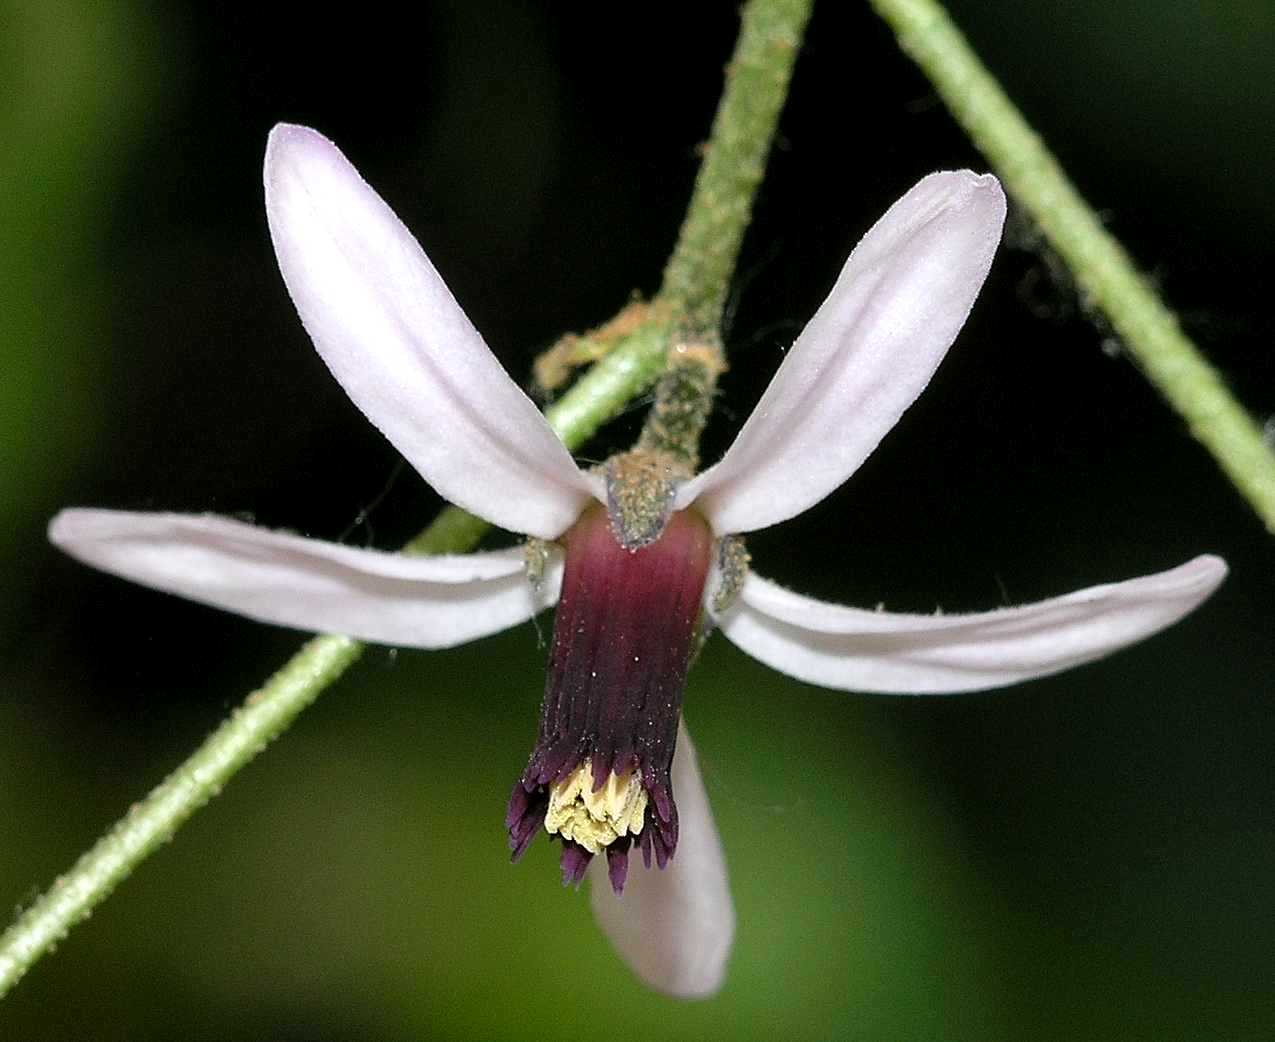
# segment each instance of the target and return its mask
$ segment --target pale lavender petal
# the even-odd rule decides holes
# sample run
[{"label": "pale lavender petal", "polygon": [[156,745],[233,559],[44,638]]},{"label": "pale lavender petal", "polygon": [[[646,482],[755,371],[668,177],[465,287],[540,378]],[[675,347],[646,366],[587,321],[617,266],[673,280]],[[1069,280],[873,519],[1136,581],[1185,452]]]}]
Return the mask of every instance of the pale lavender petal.
[{"label": "pale lavender petal", "polygon": [[994,688],[1053,673],[1094,660],[1160,631],[1188,614],[1215,590],[1228,572],[1218,556],[1204,555],[1174,569],[1117,583],[1100,585],[1033,604],[973,614],[892,614],[832,605],[795,594],[757,576],[748,575],[737,603],[718,620],[721,631],[744,651],[781,672],[816,685],[837,689],[890,693],[947,693]]},{"label": "pale lavender petal", "polygon": [[320,355],[352,400],[444,498],[505,529],[555,539],[573,522],[595,490],[527,396],[513,383],[478,334],[410,232],[330,141],[309,128],[280,124],[269,135],[264,172],[267,216],[281,271],[302,320]]},{"label": "pale lavender petal", "polygon": [[699,770],[695,750],[682,723],[672,767],[672,779],[680,820],[678,845],[672,861],[665,869],[646,868],[639,857],[631,857],[623,895],[616,896],[608,879],[605,859],[596,858],[591,870],[591,901],[596,917],[617,950],[641,980],[653,988],[684,998],[707,997],[720,989],[734,938],[735,915],[723,852]]},{"label": "pale lavender petal", "polygon": [[795,343],[723,460],[683,486],[678,495],[678,509],[694,501],[720,535],[761,529],[801,513],[837,488],[855,471],[924,388],[964,322],[989,270],[1005,215],[1005,198],[995,177],[963,171],[932,174],[922,180],[883,216],[852,252],[834,288]]},{"label": "pale lavender petal", "polygon": [[378,643],[423,648],[449,647],[514,626],[556,601],[561,575],[560,561],[553,563],[539,596],[534,596],[525,575],[523,550],[515,549],[467,555],[413,557],[319,541],[254,526],[223,517],[71,508],[58,514],[49,525],[49,540],[79,561],[132,581],[257,620],[309,631],[338,633]]}]

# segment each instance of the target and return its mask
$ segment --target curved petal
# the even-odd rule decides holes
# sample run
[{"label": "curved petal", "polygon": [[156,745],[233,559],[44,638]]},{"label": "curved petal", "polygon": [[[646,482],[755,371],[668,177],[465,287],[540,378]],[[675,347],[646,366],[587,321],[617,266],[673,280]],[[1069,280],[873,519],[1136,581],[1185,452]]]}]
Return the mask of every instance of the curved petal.
[{"label": "curved petal", "polygon": [[640,859],[632,858],[623,895],[616,896],[608,880],[605,859],[595,859],[591,867],[591,903],[598,921],[620,955],[646,984],[665,993],[687,998],[712,996],[721,987],[734,937],[735,917],[724,857],[692,745],[685,724],[681,722],[671,775],[680,819],[678,847],[666,869],[645,868]]},{"label": "curved petal", "polygon": [[526,579],[521,548],[468,555],[413,557],[313,540],[216,516],[72,509],[60,512],[49,525],[49,540],[77,560],[126,579],[264,622],[318,632],[334,632],[377,643],[424,648],[449,647],[514,626],[556,601],[562,565],[554,563],[537,598]]},{"label": "curved petal", "polygon": [[1227,573],[1226,565],[1219,557],[1204,555],[1174,569],[1118,583],[1101,585],[1029,605],[973,614],[904,615],[854,609],[807,599],[752,574],[746,579],[737,603],[718,620],[722,632],[744,651],[781,672],[816,685],[837,689],[890,693],[950,693],[998,687],[1080,665],[1149,636],[1184,617],[1215,590]]},{"label": "curved petal", "polygon": [[280,124],[269,135],[264,171],[267,217],[280,268],[303,323],[325,363],[356,405],[443,497],[505,529],[555,539],[578,515],[594,490],[536,408],[504,372],[409,231],[331,142],[309,128]]},{"label": "curved petal", "polygon": [[721,461],[684,485],[676,502],[679,510],[694,500],[719,535],[757,530],[795,516],[831,493],[855,471],[924,388],[964,322],[989,269],[1005,216],[1005,199],[996,178],[962,171],[931,174],[895,203],[853,250],[830,294],[793,345],[771,383]]}]

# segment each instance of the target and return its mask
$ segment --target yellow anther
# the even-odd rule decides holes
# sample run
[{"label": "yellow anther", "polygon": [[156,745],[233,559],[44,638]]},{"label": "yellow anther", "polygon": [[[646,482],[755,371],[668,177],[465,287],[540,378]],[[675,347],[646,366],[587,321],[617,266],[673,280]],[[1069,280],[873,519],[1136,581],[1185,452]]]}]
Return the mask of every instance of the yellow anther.
[{"label": "yellow anther", "polygon": [[618,838],[628,834],[636,835],[642,831],[648,798],[638,773],[632,770],[619,774],[609,774],[603,787],[594,791],[591,761],[586,758],[571,774],[551,787],[545,825],[547,831],[577,843],[591,854],[597,854]]}]

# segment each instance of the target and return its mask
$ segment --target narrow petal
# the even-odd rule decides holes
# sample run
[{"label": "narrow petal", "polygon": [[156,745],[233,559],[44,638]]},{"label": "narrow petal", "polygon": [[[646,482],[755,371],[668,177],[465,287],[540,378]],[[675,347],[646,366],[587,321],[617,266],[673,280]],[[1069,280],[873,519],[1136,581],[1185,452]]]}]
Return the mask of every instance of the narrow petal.
[{"label": "narrow petal", "polygon": [[680,728],[671,775],[680,814],[680,838],[674,858],[663,870],[645,867],[640,859],[631,859],[623,895],[615,895],[607,876],[607,865],[599,858],[592,867],[591,902],[598,921],[623,959],[646,984],[665,993],[688,998],[709,996],[721,988],[734,936],[735,918],[724,857],[698,766],[695,751],[684,724]]},{"label": "narrow petal", "polygon": [[504,372],[409,231],[331,142],[309,128],[280,124],[269,134],[264,173],[267,215],[280,269],[303,323],[322,358],[355,404],[444,498],[508,530],[554,539],[573,521],[595,490],[533,404]]},{"label": "narrow petal", "polygon": [[753,574],[746,579],[737,603],[718,620],[723,633],[744,651],[781,672],[813,684],[836,689],[890,693],[947,693],[994,688],[1053,673],[1094,660],[1160,631],[1189,613],[1216,589],[1228,572],[1223,560],[1205,554],[1177,568],[1123,582],[1101,585],[1029,605],[974,614],[938,615],[889,614],[832,605],[797,595]]},{"label": "narrow petal", "polygon": [[550,569],[539,597],[534,596],[525,576],[523,552],[519,548],[468,555],[414,557],[317,541],[216,516],[75,509],[61,511],[49,525],[50,541],[84,563],[141,584],[258,620],[309,631],[338,633],[378,643],[423,648],[451,647],[516,625],[555,601],[562,575],[560,562]]},{"label": "narrow petal", "polygon": [[883,216],[851,253],[834,288],[799,337],[723,460],[683,486],[676,503],[679,510],[694,501],[720,535],[761,529],[801,513],[837,488],[855,471],[924,388],[964,322],[989,269],[1005,216],[1005,198],[995,177],[963,171],[932,174],[922,180]]}]

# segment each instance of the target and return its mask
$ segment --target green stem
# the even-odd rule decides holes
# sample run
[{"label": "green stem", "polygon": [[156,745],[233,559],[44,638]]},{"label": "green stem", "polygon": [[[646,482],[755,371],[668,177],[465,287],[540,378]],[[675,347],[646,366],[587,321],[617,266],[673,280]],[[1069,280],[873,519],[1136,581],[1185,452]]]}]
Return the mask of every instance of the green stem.
[{"label": "green stem", "polygon": [[719,107],[676,249],[666,267],[658,299],[668,304],[680,334],[695,339],[717,336],[744,231],[750,220],[753,198],[762,179],[769,150],[813,0],[755,0],[744,9],[736,50],[727,70],[726,92]]},{"label": "green stem", "polygon": [[634,332],[577,380],[570,391],[546,410],[546,419],[570,449],[576,449],[604,424],[618,415],[632,398],[644,392],[664,371],[668,350],[669,327],[661,321],[650,321]]},{"label": "green stem", "polygon": [[1177,320],[1135,268],[1124,248],[1108,232],[1068,179],[1064,171],[982,63],[937,0],[872,0],[874,8],[893,28],[904,51],[923,69],[954,115],[989,160],[1013,197],[1027,210],[1072,271],[1084,296],[1103,312],[1152,383],[1186,421],[1194,437],[1206,447],[1271,532],[1275,532],[1275,454],[1263,439],[1261,429],[1229,392],[1219,374],[1181,330]]},{"label": "green stem", "polygon": [[682,344],[675,345],[669,357],[668,366],[656,385],[654,401],[648,413],[635,448],[673,461],[679,471],[689,476],[699,469],[699,442],[712,410],[718,378],[725,368],[723,351],[717,346]]},{"label": "green stem", "polygon": [[360,656],[363,645],[340,636],[319,636],[309,641],[266,684],[255,692],[175,771],[130,811],[0,937],[0,997],[7,992],[42,955],[54,946],[148,856],[171,837],[178,827],[217,793],[231,777],[289,725],[296,715]]},{"label": "green stem", "polygon": [[[331,634],[313,638],[262,687],[253,693],[183,764],[126,815],[0,937],[0,997],[7,993],[31,966],[89,914],[136,867],[290,724],[294,718],[363,654],[363,643]],[[705,163],[711,174],[701,173],[665,282],[669,314],[680,322],[689,317],[712,321],[697,328],[715,336],[725,296],[806,17],[810,0],[750,0]],[[670,322],[654,318],[626,338],[545,413],[550,424],[569,447],[577,448],[660,376],[669,358]],[[443,511],[432,525],[403,549],[411,554],[456,553],[472,550],[487,529],[486,523],[453,507]]]}]

